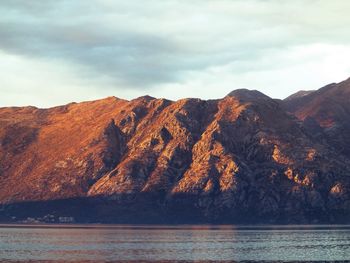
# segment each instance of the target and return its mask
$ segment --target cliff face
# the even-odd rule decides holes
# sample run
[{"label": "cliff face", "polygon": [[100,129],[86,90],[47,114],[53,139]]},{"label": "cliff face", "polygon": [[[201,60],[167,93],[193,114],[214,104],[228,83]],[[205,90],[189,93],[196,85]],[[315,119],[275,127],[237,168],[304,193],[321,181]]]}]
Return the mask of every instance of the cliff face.
[{"label": "cliff face", "polygon": [[[78,221],[123,222],[339,222],[349,219],[350,209],[349,185],[350,161],[343,148],[333,145],[328,139],[317,139],[307,127],[284,109],[292,108],[298,118],[305,119],[296,109],[305,104],[300,103],[296,106],[283,102],[277,102],[256,91],[238,90],[219,100],[184,99],[175,102],[146,96],[130,101],[113,98],[46,109],[39,109],[31,107],[0,109],[0,199],[3,220],[18,220],[30,216],[42,218],[46,215],[63,216],[74,216]],[[316,93],[311,93],[300,97],[303,99]],[[317,123],[323,124],[316,118]]]}]

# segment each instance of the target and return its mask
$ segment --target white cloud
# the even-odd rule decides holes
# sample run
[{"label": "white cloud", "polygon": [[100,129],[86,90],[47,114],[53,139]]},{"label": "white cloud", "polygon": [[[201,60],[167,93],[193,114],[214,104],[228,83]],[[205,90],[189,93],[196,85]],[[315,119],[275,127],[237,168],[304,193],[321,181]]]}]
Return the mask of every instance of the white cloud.
[{"label": "white cloud", "polygon": [[[87,76],[88,72],[83,68],[78,69],[70,65],[65,61],[27,58],[15,55],[10,55],[0,51],[0,78],[1,82],[0,95],[0,106],[19,106],[36,105],[42,107],[49,107],[55,105],[61,105],[76,101],[92,100],[113,95],[115,91],[109,79],[102,76],[97,79],[91,79]],[[118,96],[124,98],[131,98],[137,94],[121,88],[118,92]],[[81,77],[82,73],[86,75],[84,78]]]},{"label": "white cloud", "polygon": [[199,97],[208,99],[213,98],[220,98],[226,96],[232,89],[243,88],[258,89],[264,93],[274,98],[284,98],[299,90],[310,90],[317,89],[329,83],[338,82],[348,78],[350,73],[350,46],[341,45],[311,44],[310,45],[298,46],[284,50],[266,52],[266,54],[258,59],[244,62],[233,63],[222,66],[213,67],[201,72],[190,72],[186,78],[189,81],[179,84],[179,83],[163,85],[157,89],[155,94],[160,97],[168,97],[167,94],[172,94],[172,99],[178,99],[184,97],[184,93],[178,92],[171,92],[175,90],[186,90],[185,96],[190,97]]}]

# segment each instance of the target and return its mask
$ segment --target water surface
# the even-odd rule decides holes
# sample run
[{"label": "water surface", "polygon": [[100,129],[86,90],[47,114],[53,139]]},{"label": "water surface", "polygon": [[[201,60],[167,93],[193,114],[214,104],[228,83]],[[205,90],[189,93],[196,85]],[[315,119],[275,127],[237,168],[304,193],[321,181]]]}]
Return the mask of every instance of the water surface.
[{"label": "water surface", "polygon": [[215,226],[132,226],[110,225],[72,225],[58,226],[0,225],[0,261],[34,261],[46,260],[69,261],[97,261],[101,262],[110,261],[179,261],[190,262],[221,261],[225,262],[246,261],[341,261],[350,260],[350,226],[263,226],[259,227]]}]

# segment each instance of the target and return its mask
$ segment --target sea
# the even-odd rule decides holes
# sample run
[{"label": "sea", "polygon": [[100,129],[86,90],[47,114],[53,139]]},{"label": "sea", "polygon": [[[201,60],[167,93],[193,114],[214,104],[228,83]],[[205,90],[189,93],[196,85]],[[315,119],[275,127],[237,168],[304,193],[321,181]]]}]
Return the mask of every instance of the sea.
[{"label": "sea", "polygon": [[350,225],[290,225],[286,226],[274,225],[252,226],[216,225],[97,225],[8,225],[0,225],[0,262],[7,262],[198,262],[338,262],[350,262]]}]

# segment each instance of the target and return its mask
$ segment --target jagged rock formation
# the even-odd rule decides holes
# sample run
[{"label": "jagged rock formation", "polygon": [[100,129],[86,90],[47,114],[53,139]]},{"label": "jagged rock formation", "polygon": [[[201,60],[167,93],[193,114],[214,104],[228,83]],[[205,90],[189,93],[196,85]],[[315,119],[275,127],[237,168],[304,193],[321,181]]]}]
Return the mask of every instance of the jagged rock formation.
[{"label": "jagged rock formation", "polygon": [[[228,223],[257,222],[341,222],[349,219],[350,211],[349,185],[350,167],[349,156],[345,148],[333,144],[332,137],[324,135],[338,123],[338,117],[346,129],[350,123],[346,118],[350,96],[345,95],[348,86],[340,84],[331,86],[344,101],[344,109],[335,112],[331,106],[327,106],[327,115],[321,108],[317,111],[314,101],[322,101],[318,96],[323,90],[292,97],[282,102],[276,101],[257,91],[237,90],[220,100],[183,99],[175,102],[147,96],[128,101],[113,97],[98,101],[69,104],[65,106],[46,109],[29,108],[0,108],[0,199],[2,220],[21,220],[26,217],[71,216],[82,222],[224,222]],[[307,118],[312,118],[314,125],[304,125]],[[320,137],[315,135],[316,126]],[[289,113],[295,114],[302,122]],[[328,90],[327,97],[332,97]],[[329,116],[334,116],[331,122]]]}]

